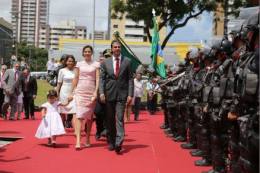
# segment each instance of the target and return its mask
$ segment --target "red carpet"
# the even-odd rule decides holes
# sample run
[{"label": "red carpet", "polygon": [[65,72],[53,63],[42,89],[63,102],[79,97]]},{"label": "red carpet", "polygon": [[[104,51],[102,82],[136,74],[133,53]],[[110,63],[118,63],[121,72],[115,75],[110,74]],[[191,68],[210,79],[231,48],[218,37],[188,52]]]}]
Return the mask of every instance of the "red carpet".
[{"label": "red carpet", "polygon": [[[91,173],[200,173],[201,171],[210,169],[210,167],[198,167],[194,166],[194,161],[199,158],[190,157],[189,150],[184,150],[180,148],[180,143],[174,143],[171,139],[166,137],[162,130],[158,129],[164,117],[159,113],[153,116],[148,115],[145,111],[140,114],[140,121],[136,122],[132,121],[126,124],[126,136],[121,155],[117,155],[113,152],[108,151],[106,143],[104,139],[96,142],[92,134],[92,148],[85,148],[80,151],[74,151],[74,145],[75,139],[71,130],[64,136],[57,138],[57,148],[51,148],[46,146],[47,140],[39,140],[34,137],[35,132],[40,121],[40,117],[36,120],[30,120],[10,121],[0,120],[0,136],[13,136],[22,137],[24,138],[0,149],[0,173],[80,173],[84,172]],[[95,127],[93,126],[92,133],[95,134]],[[81,139],[83,143],[85,138]]]}]

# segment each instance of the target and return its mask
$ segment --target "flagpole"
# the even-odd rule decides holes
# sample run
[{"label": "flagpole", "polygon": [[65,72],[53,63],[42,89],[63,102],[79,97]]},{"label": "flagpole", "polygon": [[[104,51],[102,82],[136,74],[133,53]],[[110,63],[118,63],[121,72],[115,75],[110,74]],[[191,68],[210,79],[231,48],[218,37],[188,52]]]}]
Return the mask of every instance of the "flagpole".
[{"label": "flagpole", "polygon": [[[92,24],[93,26],[92,30],[93,28],[92,35],[92,46],[94,51],[95,47],[95,0],[93,0],[93,24]],[[94,55],[94,52],[93,53]]]},{"label": "flagpole", "polygon": [[154,8],[152,10],[153,17],[156,17],[156,12]]}]

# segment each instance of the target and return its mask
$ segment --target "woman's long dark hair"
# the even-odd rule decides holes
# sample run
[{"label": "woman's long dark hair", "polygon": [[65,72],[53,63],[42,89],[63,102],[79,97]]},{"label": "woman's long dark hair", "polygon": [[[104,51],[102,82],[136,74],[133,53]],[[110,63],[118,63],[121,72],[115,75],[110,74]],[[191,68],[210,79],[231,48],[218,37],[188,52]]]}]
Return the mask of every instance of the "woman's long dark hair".
[{"label": "woman's long dark hair", "polygon": [[76,61],[74,56],[72,55],[67,55],[65,59],[65,68],[67,66],[67,62],[70,58],[73,59],[74,65],[76,64]]}]

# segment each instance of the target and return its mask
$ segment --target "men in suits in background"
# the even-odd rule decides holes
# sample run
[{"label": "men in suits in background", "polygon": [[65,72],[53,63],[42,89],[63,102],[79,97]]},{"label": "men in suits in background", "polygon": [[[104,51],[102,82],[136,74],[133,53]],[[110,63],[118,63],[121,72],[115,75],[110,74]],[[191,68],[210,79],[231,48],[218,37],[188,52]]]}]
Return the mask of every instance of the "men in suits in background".
[{"label": "men in suits in background", "polygon": [[100,82],[100,86],[99,90],[100,94],[100,99],[106,106],[107,135],[108,142],[110,151],[114,150],[118,153],[120,153],[125,134],[124,125],[124,112],[126,104],[130,104],[133,96],[134,88],[133,78],[131,68],[131,62],[128,58],[121,56],[121,44],[117,41],[112,41],[111,45],[112,53],[112,57],[105,60],[101,65]]},{"label": "men in suits in background", "polygon": [[34,118],[35,120],[34,113],[34,99],[36,98],[37,92],[37,83],[36,78],[30,75],[30,70],[26,68],[26,69],[23,70],[22,86],[23,96],[23,101],[25,113],[25,118],[23,119],[29,119],[29,114],[33,120]]},{"label": "men in suits in background", "polygon": [[[101,136],[106,136],[107,131],[106,129],[105,118],[106,120],[105,104],[103,103],[101,103],[100,98],[98,98],[96,104],[95,110],[94,111],[96,118],[96,134],[95,136],[97,140],[101,138]],[[110,58],[112,56],[111,54],[111,50],[109,49],[105,49],[100,56],[99,61],[101,63],[103,63],[106,58]]]},{"label": "men in suits in background", "polygon": [[2,106],[4,102],[4,97],[5,97],[4,93],[3,84],[3,77],[7,69],[7,66],[6,65],[2,65],[1,67],[0,78],[0,116],[4,115],[2,113]]},{"label": "men in suits in background", "polygon": [[19,62],[15,62],[12,69],[8,69],[4,74],[2,82],[5,96],[4,101],[4,103],[2,107],[3,115],[6,119],[7,117],[7,110],[10,104],[11,107],[11,110],[9,120],[15,120],[15,115],[17,107],[17,104],[16,106],[18,95],[20,94],[21,90],[21,73],[19,70],[20,66]]}]

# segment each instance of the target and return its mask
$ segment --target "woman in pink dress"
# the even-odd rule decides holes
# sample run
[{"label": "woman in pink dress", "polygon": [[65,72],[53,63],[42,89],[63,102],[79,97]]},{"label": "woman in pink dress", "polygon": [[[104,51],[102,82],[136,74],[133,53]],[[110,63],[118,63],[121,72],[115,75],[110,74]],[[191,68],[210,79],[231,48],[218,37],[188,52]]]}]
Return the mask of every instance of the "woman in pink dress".
[{"label": "woman in pink dress", "polygon": [[73,87],[72,91],[73,91],[76,104],[76,122],[75,129],[76,139],[76,143],[75,147],[76,149],[80,149],[81,134],[81,127],[85,119],[86,121],[85,127],[86,137],[86,141],[85,145],[86,147],[90,147],[90,135],[92,124],[93,117],[93,113],[95,106],[97,97],[99,80],[99,70],[100,64],[97,62],[92,60],[93,48],[88,45],[84,47],[82,52],[84,59],[83,61],[77,63],[75,73],[75,77],[73,81]]}]

